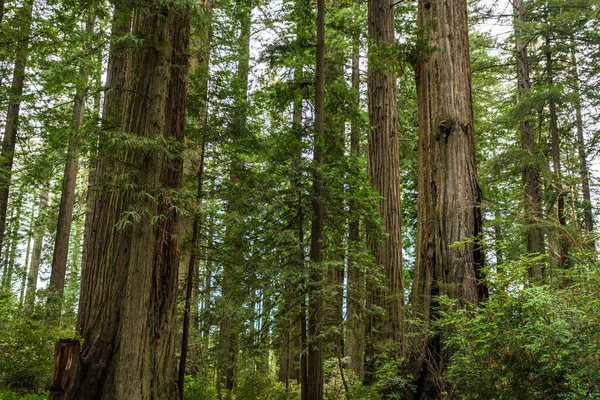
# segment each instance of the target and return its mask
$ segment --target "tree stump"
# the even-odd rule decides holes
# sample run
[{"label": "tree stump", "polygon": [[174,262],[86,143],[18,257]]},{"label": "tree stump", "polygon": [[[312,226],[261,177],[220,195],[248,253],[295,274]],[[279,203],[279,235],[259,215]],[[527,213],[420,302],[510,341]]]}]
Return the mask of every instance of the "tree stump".
[{"label": "tree stump", "polygon": [[67,389],[72,387],[76,380],[79,363],[80,348],[80,344],[79,340],[73,339],[59,339],[55,346],[54,361],[53,366],[49,400],[63,400]]}]

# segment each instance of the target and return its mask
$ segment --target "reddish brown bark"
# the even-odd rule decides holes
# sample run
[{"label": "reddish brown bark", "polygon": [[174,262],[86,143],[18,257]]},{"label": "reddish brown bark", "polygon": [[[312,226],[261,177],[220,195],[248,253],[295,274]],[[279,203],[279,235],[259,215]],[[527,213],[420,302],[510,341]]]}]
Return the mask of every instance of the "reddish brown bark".
[{"label": "reddish brown bark", "polygon": [[[445,295],[459,301],[459,306],[465,303],[477,303],[487,292],[485,285],[480,282],[484,259],[482,249],[477,243],[482,227],[480,204],[481,193],[477,178],[475,154],[466,0],[433,1],[420,0],[418,4],[418,25],[420,29],[420,40],[432,50],[424,50],[417,56],[416,75],[419,116],[419,183],[417,255],[412,291],[413,314],[426,324],[437,317],[436,296]],[[429,338],[426,331],[421,331],[415,343],[416,355],[410,358],[415,359],[416,399],[442,398],[443,384],[436,379],[443,373],[448,355],[442,348],[442,333]]]}]

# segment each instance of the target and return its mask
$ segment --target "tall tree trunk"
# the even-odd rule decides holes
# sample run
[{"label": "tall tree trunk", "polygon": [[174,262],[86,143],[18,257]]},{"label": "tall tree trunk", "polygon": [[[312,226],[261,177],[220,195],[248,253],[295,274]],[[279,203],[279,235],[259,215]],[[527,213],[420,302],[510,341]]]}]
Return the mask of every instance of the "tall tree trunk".
[{"label": "tall tree trunk", "polygon": [[368,32],[371,43],[369,47],[370,59],[379,61],[369,63],[368,80],[368,107],[370,126],[368,137],[368,171],[373,186],[382,197],[379,206],[379,213],[383,222],[383,231],[386,237],[370,234],[368,238],[368,248],[374,253],[376,265],[381,266],[383,273],[384,288],[375,284],[369,285],[370,289],[367,295],[367,307],[374,310],[379,307],[385,311],[385,316],[376,311],[368,318],[365,328],[365,342],[366,346],[364,378],[366,383],[373,383],[377,353],[376,349],[379,342],[389,339],[394,347],[395,356],[398,360],[404,352],[404,293],[402,257],[402,232],[398,134],[397,127],[397,104],[396,73],[392,62],[383,58],[387,48],[394,45],[394,4],[392,0],[368,0]]},{"label": "tall tree trunk", "polygon": [[546,36],[545,40],[546,50],[546,63],[547,83],[551,92],[548,99],[549,119],[552,160],[554,175],[554,185],[556,196],[555,208],[558,225],[558,232],[556,240],[556,245],[555,266],[561,268],[567,268],[569,247],[568,238],[564,231],[566,223],[565,214],[565,205],[564,192],[562,184],[562,177],[560,155],[560,142],[556,109],[556,102],[552,91],[554,83],[554,76],[551,43],[549,36]]},{"label": "tall tree trunk", "polygon": [[[86,96],[89,71],[85,61],[81,60],[82,64],[79,69],[80,84],[76,90],[73,107],[70,134],[63,177],[55,243],[53,255],[48,297],[48,321],[55,325],[59,325],[61,314],[67,263],[75,197],[75,192],[78,169],[79,147],[79,141],[78,134],[82,126],[86,103]],[[95,17],[91,15],[87,17],[85,33],[88,38],[85,48],[89,50],[90,44],[89,40],[94,31]]]},{"label": "tall tree trunk", "polygon": [[[197,189],[196,198],[198,207],[202,207],[203,195],[205,153],[207,137],[208,97],[208,76],[210,45],[210,23],[212,4],[210,0],[198,1],[202,19],[204,23],[203,28],[199,33],[199,51],[192,65],[199,71],[201,76],[200,91],[201,104],[199,114],[199,121],[201,128],[201,149],[200,160],[197,173]],[[198,252],[201,223],[201,210],[196,212],[193,219],[192,228],[191,248],[186,280],[186,286],[183,323],[181,353],[178,374],[178,383],[181,399],[184,394],[184,385],[190,330],[190,319],[197,322],[198,318],[197,304],[198,300],[198,283],[199,273]],[[192,311],[191,307],[192,303],[196,305]]]},{"label": "tall tree trunk", "polygon": [[[365,294],[364,275],[360,265],[355,257],[360,241],[360,230],[359,217],[355,202],[350,199],[349,208],[350,220],[348,238],[348,283],[347,306],[347,334],[346,347],[347,353],[350,357],[350,367],[359,380],[363,380],[364,346],[363,303]],[[358,115],[360,108],[360,71],[359,66],[360,60],[358,39],[354,40],[352,52],[352,87],[354,98],[354,106]],[[355,160],[351,164],[356,164],[360,155],[360,138],[361,134],[358,117],[356,116],[351,119],[350,138],[350,156]],[[351,197],[355,188],[350,187]]]},{"label": "tall tree trunk", "polygon": [[[594,232],[594,225],[591,198],[589,173],[584,135],[584,128],[582,116],[581,96],[580,89],[578,67],[576,55],[576,49],[573,43],[570,53],[572,68],[575,102],[577,139],[577,145],[579,160],[579,171],[582,188],[583,203],[584,225],[588,234]],[[590,248],[595,249],[595,244],[594,240],[589,240]]]},{"label": "tall tree trunk", "polygon": [[32,312],[35,301],[37,284],[41,261],[44,233],[45,235],[44,213],[48,203],[49,191],[49,185],[45,184],[40,195],[37,220],[36,225],[33,229],[34,231],[33,246],[32,253],[27,280],[27,286],[24,305],[25,313],[29,314]]},{"label": "tall tree trunk", "polygon": [[[226,390],[233,391],[235,383],[235,364],[237,356],[241,327],[237,320],[232,314],[239,309],[239,304],[241,294],[239,289],[240,283],[237,271],[244,258],[242,250],[242,231],[231,219],[227,222],[225,238],[225,245],[229,253],[224,266],[222,282],[222,294],[225,304],[225,314],[221,322],[220,336],[221,358],[220,363],[221,376]],[[240,32],[238,52],[239,58],[237,69],[237,91],[234,98],[235,110],[232,116],[233,122],[231,126],[232,132],[232,142],[236,144],[247,135],[248,82],[250,63],[250,41],[252,9],[252,1],[243,1],[238,4],[237,16],[240,26]],[[244,166],[243,161],[236,153],[232,158],[231,163],[230,180],[232,192],[228,201],[228,212],[235,212],[243,202],[239,199],[245,195],[239,192],[239,184]]]},{"label": "tall tree trunk", "polygon": [[2,250],[6,226],[9,192],[11,184],[12,170],[18,132],[19,118],[25,79],[25,73],[29,51],[29,39],[32,21],[33,0],[25,0],[21,8],[17,13],[17,19],[21,24],[15,58],[11,88],[9,92],[9,100],[4,135],[0,155],[0,248]]},{"label": "tall tree trunk", "polygon": [[[522,182],[524,190],[524,207],[526,226],[526,244],[527,252],[532,255],[540,255],[544,253],[544,235],[540,225],[541,219],[542,202],[539,161],[539,150],[537,145],[531,110],[522,110],[523,117],[520,122],[521,148],[523,152],[523,171]],[[514,0],[514,26],[516,41],[516,46],[518,89],[518,98],[521,104],[527,96],[531,87],[529,69],[528,49],[524,26],[525,22],[525,6],[523,0]],[[534,280],[542,279],[545,273],[543,262],[530,264],[529,271],[529,277]]]},{"label": "tall tree trunk", "polygon": [[322,400],[324,393],[323,366],[323,340],[321,332],[321,326],[323,321],[322,274],[322,262],[324,211],[324,188],[322,170],[324,163],[324,126],[325,118],[324,114],[325,80],[325,0],[317,0],[317,30],[316,63],[315,110],[315,130],[314,137],[312,205],[313,211],[311,228],[310,265],[310,272],[308,282],[308,330],[307,334],[308,356],[307,360],[308,370],[306,392],[307,399],[314,400]]},{"label": "tall tree trunk", "polygon": [[[180,188],[182,175],[181,146],[185,121],[185,108],[188,58],[189,18],[188,10],[177,6],[174,2],[148,1],[138,5],[134,12],[133,35],[143,40],[131,60],[131,90],[139,95],[126,97],[123,118],[123,130],[134,137],[173,143],[165,150],[135,146],[125,149],[112,149],[118,159],[123,161],[116,173],[129,177],[126,186],[117,185],[106,197],[107,228],[102,241],[103,247],[95,250],[105,253],[99,263],[86,265],[87,273],[83,281],[78,325],[84,342],[78,362],[76,383],[64,393],[66,399],[94,398],[103,399],[179,399],[176,377],[175,340],[176,326],[175,314],[178,260],[178,216],[167,194]],[[127,220],[127,214],[134,212],[134,218]],[[107,154],[109,149],[104,149],[99,154]]]},{"label": "tall tree trunk", "polygon": [[[468,35],[467,4],[465,0],[450,0],[442,3],[420,0],[418,4],[418,25],[422,42],[433,51],[421,50],[416,63],[416,75],[419,117],[419,179],[417,256],[412,291],[413,314],[426,324],[438,317],[436,295],[446,295],[463,303],[476,303],[487,294],[486,285],[481,282],[484,257],[482,249],[478,242],[482,229],[481,204],[481,192],[477,179],[471,88],[471,78]],[[429,337],[426,328],[418,336],[415,355],[416,399],[441,398],[444,388],[437,378],[443,373],[448,355],[442,347],[442,332]]]},{"label": "tall tree trunk", "polygon": [[26,236],[27,240],[26,254],[22,272],[21,281],[21,288],[20,293],[19,304],[24,307],[25,296],[27,284],[28,275],[29,271],[29,263],[31,255],[32,233],[33,235],[35,216],[35,208],[33,204],[31,211],[31,215],[29,219],[29,224],[27,234]]},{"label": "tall tree trunk", "polygon": [[4,273],[2,277],[2,287],[6,293],[10,293],[12,290],[12,282],[19,241],[19,235],[21,214],[23,195],[23,191],[21,190],[18,195],[18,197],[12,205],[11,203],[13,209],[10,221],[12,228],[10,236],[10,246],[7,242],[6,249],[7,247],[7,256]]},{"label": "tall tree trunk", "polygon": [[[130,55],[125,44],[120,39],[131,33],[132,13],[132,7],[128,1],[116,2],[111,27],[111,42],[109,52],[109,56],[100,134],[97,149],[93,150],[90,159],[90,163],[93,167],[88,176],[88,191],[86,201],[86,214],[82,260],[82,284],[81,291],[82,295],[87,289],[86,284],[92,281],[86,277],[88,272],[93,270],[101,261],[106,244],[104,240],[110,226],[109,217],[107,213],[110,196],[109,192],[110,186],[115,184],[114,164],[107,145],[111,136],[121,129],[123,108],[127,93],[125,87],[129,74]],[[92,311],[87,309],[87,305],[80,303],[78,324],[87,320],[87,314]],[[80,331],[84,328],[78,325]]]}]

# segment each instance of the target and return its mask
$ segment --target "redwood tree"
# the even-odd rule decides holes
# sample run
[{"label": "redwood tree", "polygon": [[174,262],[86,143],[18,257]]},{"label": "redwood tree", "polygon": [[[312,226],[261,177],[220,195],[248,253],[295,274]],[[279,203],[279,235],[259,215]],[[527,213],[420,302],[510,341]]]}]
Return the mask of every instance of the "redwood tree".
[{"label": "redwood tree", "polygon": [[91,245],[103,245],[102,256],[87,264],[82,284],[78,326],[84,341],[73,383],[53,390],[63,391],[67,399],[95,398],[106,399],[152,398],[157,399],[179,399],[176,380],[175,335],[175,314],[178,261],[178,214],[170,199],[171,193],[180,187],[182,171],[181,144],[185,119],[185,103],[187,79],[189,20],[188,8],[177,2],[144,1],[135,5],[132,34],[142,40],[133,53],[130,66],[132,94],[126,97],[123,115],[123,129],[128,145],[115,149],[117,182],[100,205],[108,217],[103,240]]},{"label": "redwood tree", "polygon": [[[419,178],[417,255],[412,291],[413,314],[424,321],[424,326],[437,317],[437,295],[446,295],[463,303],[476,303],[486,294],[486,288],[480,281],[484,259],[482,250],[477,241],[482,228],[480,204],[481,196],[476,170],[467,15],[467,4],[465,0],[434,1],[418,0],[418,19],[420,47],[416,66],[416,76],[419,118]],[[421,332],[415,345],[414,371],[416,379],[416,398],[441,398],[443,387],[435,380],[443,370],[446,357],[441,346],[442,338],[439,333],[429,337],[426,332]]]}]

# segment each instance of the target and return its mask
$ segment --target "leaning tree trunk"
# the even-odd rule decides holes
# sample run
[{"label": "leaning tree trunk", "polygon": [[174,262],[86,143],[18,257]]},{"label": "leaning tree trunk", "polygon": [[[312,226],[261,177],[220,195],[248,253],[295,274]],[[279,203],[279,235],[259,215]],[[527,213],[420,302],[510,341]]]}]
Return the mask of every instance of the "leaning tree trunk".
[{"label": "leaning tree trunk", "polygon": [[[66,157],[59,210],[55,243],[53,255],[48,297],[48,320],[55,325],[59,325],[62,306],[62,299],[64,291],[66,271],[75,197],[75,192],[78,169],[79,147],[78,134],[82,126],[86,102],[87,85],[89,73],[88,68],[83,60],[79,72],[81,86],[77,86],[72,114],[71,129]],[[85,45],[86,50],[90,48],[89,37],[93,34],[95,17],[91,15],[87,17],[85,33],[88,37],[88,41]]]},{"label": "leaning tree trunk", "polygon": [[[87,272],[83,280],[78,324],[83,341],[75,385],[63,389],[65,399],[97,398],[102,399],[178,399],[175,348],[176,320],[175,315],[178,262],[178,214],[168,194],[180,188],[182,172],[181,152],[185,122],[185,107],[187,80],[189,21],[188,10],[180,8],[175,2],[146,1],[136,6],[133,22],[133,35],[142,39],[131,60],[131,90],[139,95],[126,97],[123,118],[123,129],[131,138],[140,140],[127,148],[113,149],[114,157],[122,161],[115,173],[127,181],[124,186],[119,182],[106,196],[105,209],[108,221],[102,242],[104,248],[95,250],[105,253],[98,263],[86,265]],[[155,145],[146,146],[147,141],[165,143],[166,148],[157,150]]]},{"label": "leaning tree trunk", "polygon": [[[478,243],[482,229],[481,196],[476,169],[467,14],[466,0],[450,0],[443,2],[420,0],[418,4],[418,21],[420,39],[429,48],[418,53],[416,73],[419,119],[419,181],[417,254],[412,292],[413,314],[422,320],[424,325],[438,317],[436,295],[446,295],[459,301],[459,305],[477,302],[488,293],[485,286],[480,280],[484,259],[482,248]],[[442,348],[442,332],[429,337],[426,329],[419,334],[415,345],[416,353],[413,358],[416,381],[416,399],[442,398],[443,385],[437,379],[443,373],[448,356]]]},{"label": "leaning tree trunk", "polygon": [[368,135],[368,171],[372,184],[382,198],[379,204],[379,213],[383,222],[383,232],[386,237],[370,234],[368,238],[368,247],[375,255],[375,263],[383,269],[383,288],[376,284],[374,279],[367,294],[367,307],[371,309],[381,308],[386,312],[385,316],[376,311],[368,318],[365,327],[365,359],[364,380],[368,383],[373,383],[376,365],[377,347],[381,341],[390,341],[394,347],[395,358],[399,359],[404,351],[404,294],[402,248],[402,230],[398,134],[397,125],[397,101],[396,76],[392,62],[385,59],[388,47],[393,45],[395,40],[394,5],[393,0],[368,0],[368,30],[371,43],[369,47],[370,61],[368,75],[368,107],[370,127]]},{"label": "leaning tree trunk", "polygon": [[19,118],[25,79],[25,73],[29,51],[29,39],[32,21],[33,0],[25,0],[21,9],[17,11],[17,20],[19,20],[21,25],[15,58],[11,88],[9,92],[9,100],[4,135],[0,155],[0,252],[2,248],[5,234],[8,205],[9,192],[11,183],[12,171],[18,133]]},{"label": "leaning tree trunk", "polygon": [[[526,225],[526,244],[527,252],[532,255],[540,255],[544,253],[544,235],[540,225],[542,213],[542,202],[539,160],[539,150],[537,145],[531,110],[525,109],[521,111],[522,116],[520,122],[521,148],[523,152],[523,169],[522,182],[524,190],[524,209]],[[524,27],[525,21],[525,8],[523,0],[515,0],[514,5],[515,16],[514,21],[514,26],[516,41],[517,73],[518,81],[518,102],[523,103],[531,88],[527,40]],[[529,267],[529,278],[536,280],[543,278],[544,274],[544,265],[541,261],[533,264]]]}]

